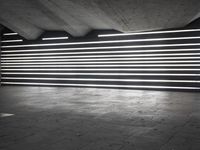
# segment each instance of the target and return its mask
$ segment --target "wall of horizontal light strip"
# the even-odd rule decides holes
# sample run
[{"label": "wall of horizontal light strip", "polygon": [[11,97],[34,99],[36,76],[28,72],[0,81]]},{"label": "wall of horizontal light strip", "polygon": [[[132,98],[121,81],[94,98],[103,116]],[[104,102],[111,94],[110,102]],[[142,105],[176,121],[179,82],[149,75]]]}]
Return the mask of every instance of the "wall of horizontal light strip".
[{"label": "wall of horizontal light strip", "polygon": [[67,36],[57,36],[53,33],[49,34],[34,41],[29,41],[25,40],[16,33],[10,32],[4,32],[1,45],[1,63],[2,85],[26,85],[49,86],[89,87],[112,88],[145,89],[183,90],[200,91],[200,29],[182,29],[176,30],[159,31],[136,33],[111,33],[113,34],[100,33],[95,36],[77,39],[74,39]]}]

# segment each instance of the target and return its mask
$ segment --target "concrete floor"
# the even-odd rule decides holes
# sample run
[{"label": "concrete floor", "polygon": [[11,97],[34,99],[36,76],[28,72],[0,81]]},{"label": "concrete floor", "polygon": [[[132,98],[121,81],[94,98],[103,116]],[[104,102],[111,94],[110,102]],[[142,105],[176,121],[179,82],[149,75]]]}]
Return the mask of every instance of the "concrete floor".
[{"label": "concrete floor", "polygon": [[200,93],[174,92],[154,91],[132,90],[101,89],[89,88],[72,88],[50,87],[34,87],[12,86],[4,86],[0,88],[0,112],[14,114],[14,116],[0,117],[0,150],[200,150]]}]

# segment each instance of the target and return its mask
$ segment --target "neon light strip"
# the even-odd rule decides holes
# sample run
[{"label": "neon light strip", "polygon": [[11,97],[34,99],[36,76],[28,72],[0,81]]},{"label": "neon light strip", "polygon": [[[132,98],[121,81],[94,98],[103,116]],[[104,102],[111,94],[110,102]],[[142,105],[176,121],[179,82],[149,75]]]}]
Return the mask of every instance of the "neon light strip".
[{"label": "neon light strip", "polygon": [[7,35],[18,35],[18,33],[6,33],[2,34],[6,36]]},{"label": "neon light strip", "polygon": [[136,79],[102,79],[86,78],[35,78],[19,77],[2,77],[3,80],[7,79],[20,80],[57,80],[72,81],[102,81],[119,82],[117,81],[124,82],[170,82],[175,83],[173,82],[178,83],[200,83],[200,81],[192,80],[152,80]]},{"label": "neon light strip", "polygon": [[53,62],[54,61],[56,62],[61,61],[59,62],[64,61],[90,61],[94,60],[92,61],[107,60],[114,60],[112,61],[117,60],[160,60],[160,59],[164,60],[173,59],[171,60],[176,59],[174,60],[179,59],[200,59],[200,57],[149,57],[147,58],[104,58],[88,59],[43,59],[39,60],[41,59],[35,60],[1,60],[1,62],[24,62],[39,61],[48,61],[52,62],[51,61]]},{"label": "neon light strip", "polygon": [[190,66],[191,67],[200,66],[200,64],[154,64],[138,65],[120,65],[122,64],[118,65],[108,65],[102,64],[104,65],[31,65],[23,66],[19,65],[15,66],[9,66],[3,65],[0,67],[5,68],[19,68],[17,67],[23,68],[34,67],[39,68],[46,67],[50,68],[49,67],[51,68],[52,67],[158,67],[163,66],[167,67],[171,66],[173,67],[177,66],[182,67]]},{"label": "neon light strip", "polygon": [[157,56],[184,56],[195,55],[193,56],[198,55],[200,55],[200,53],[174,53],[170,54],[137,54],[121,55],[90,55],[78,56],[80,55],[76,56],[56,56],[40,57],[26,57],[28,56],[20,57],[4,57],[0,58],[3,60],[24,59],[50,59],[54,58],[52,59],[63,58],[99,58],[104,57],[102,58],[109,57],[107,58],[111,57],[109,58],[116,57],[142,57]]},{"label": "neon light strip", "polygon": [[20,39],[18,40],[6,40],[0,41],[3,43],[16,42],[22,42],[24,40]]},{"label": "neon light strip", "polygon": [[194,90],[199,90],[200,88],[198,87],[183,87],[161,86],[147,86],[131,85],[110,85],[94,84],[65,84],[49,83],[38,83],[22,82],[0,82],[3,84],[8,84],[25,85],[44,85],[49,86],[47,85],[52,86],[73,86],[78,87],[76,86],[83,87],[102,87],[107,88],[105,87],[110,88],[136,88],[145,89],[143,88],[152,89],[177,89]]},{"label": "neon light strip", "polygon": [[[146,48],[155,47],[172,47],[187,46],[199,46],[200,44],[200,43],[190,43],[186,44],[167,44],[151,45],[143,45],[127,46],[117,46],[101,47],[92,47],[76,48],[71,48],[55,49],[52,50],[90,50],[105,49],[115,49],[126,48],[124,49],[131,48],[144,48],[148,47]],[[27,52],[42,51],[46,51],[50,50],[50,51],[53,49],[42,49],[38,50],[15,50],[5,51],[8,52]]]},{"label": "neon light strip", "polygon": [[[107,49],[123,49],[121,48],[126,49],[135,48],[135,46],[108,46],[104,47],[90,47],[74,48],[64,48],[48,49],[39,49],[23,50],[2,50],[2,53],[6,53],[21,52],[27,52],[48,51],[48,52],[51,51],[61,51],[66,50],[66,51],[70,50],[68,51],[81,50],[97,50],[104,49],[102,50]],[[178,44],[180,45],[175,44],[171,45],[162,45],[163,47],[168,46],[168,47],[173,46],[171,47],[176,46],[196,46],[200,45],[200,43],[193,43],[191,44],[190,42],[190,45],[185,44],[183,45]],[[150,50],[153,51],[160,51],[181,50],[179,49],[162,49],[164,50],[160,49],[162,50]],[[146,51],[150,51],[148,50],[135,50],[133,51],[138,51],[139,53],[139,51],[143,52]],[[157,45],[158,48],[161,45]],[[199,47],[198,49],[194,49],[195,50],[199,50]],[[183,49],[183,50],[187,50],[187,49]],[[189,50],[193,50],[191,49],[189,49]],[[155,46],[154,44],[153,46]]]},{"label": "neon light strip", "polygon": [[42,38],[42,40],[59,40],[68,39],[68,37],[53,37],[49,38]]},{"label": "neon light strip", "polygon": [[29,69],[25,68],[21,69],[5,69],[3,68],[0,70],[5,71],[70,71],[74,70],[79,71],[200,71],[200,69],[188,69],[172,68],[174,69],[170,68],[169,69],[167,68],[157,68],[151,69],[153,68],[149,69],[151,68],[140,69],[126,68],[105,68],[101,69],[99,68],[95,69],[87,68],[82,69],[72,68],[68,69],[64,68],[66,69],[61,68],[53,69],[45,69],[47,68],[41,69]]},{"label": "neon light strip", "polygon": [[173,63],[171,64],[176,63],[200,63],[200,61],[196,60],[191,60],[193,61],[187,60],[182,61],[178,60],[179,61],[113,61],[115,62],[108,61],[94,62],[90,61],[92,62],[55,62],[45,63],[47,62],[39,63],[38,62],[32,63],[26,63],[22,62],[22,64],[21,62],[13,63],[3,63],[3,62],[0,64],[5,65],[10,65],[12,64],[17,65],[21,64],[19,65],[43,65],[54,64],[52,65],[59,64],[63,64],[61,65],[70,64],[80,64],[78,65],[87,64],[106,64],[104,63],[109,64],[128,64],[126,63],[130,64],[128,63],[138,64],[136,63],[140,64],[159,63]]},{"label": "neon light strip", "polygon": [[2,48],[17,47],[29,47],[46,46],[58,46],[73,45],[77,45],[94,44],[98,44],[115,43],[121,43],[136,42],[153,41],[158,41],[175,40],[181,40],[196,39],[200,39],[200,37],[177,37],[175,38],[161,38],[145,39],[140,39],[124,40],[118,40],[102,41],[97,41],[81,42],[61,43],[57,43],[41,44],[35,44],[19,45],[15,45],[1,46]]},{"label": "neon light strip", "polygon": [[155,31],[145,32],[131,33],[126,33],[112,34],[99,34],[98,37],[107,37],[120,36],[124,36],[135,35],[139,35],[154,34],[158,34],[162,33],[160,34],[165,33],[173,33],[188,32],[195,32],[200,31],[200,29],[187,29],[185,30],[177,30],[163,31]]},{"label": "neon light strip", "polygon": [[[136,50],[120,51],[103,51],[87,52],[72,52],[58,53],[60,52],[56,53],[37,53],[31,54],[33,53],[23,54],[3,54],[0,56],[28,56],[43,55],[66,55],[81,54],[100,54],[115,53],[113,54],[120,53],[142,53],[157,52],[169,52],[173,51],[171,52],[186,51],[200,51],[200,49],[164,49],[162,50]],[[2,53],[7,53],[7,51],[2,51]],[[27,52],[29,52],[28,50]]]},{"label": "neon light strip", "polygon": [[41,73],[33,72],[2,72],[3,75],[13,75],[11,74],[18,75],[93,75],[97,76],[95,75],[104,76],[182,76],[180,77],[187,76],[196,76],[194,77],[200,76],[200,74],[174,74],[170,73],[170,74],[152,73],[76,73],[78,72],[70,73],[72,72],[68,73],[51,73],[53,72],[48,73],[40,72]]}]

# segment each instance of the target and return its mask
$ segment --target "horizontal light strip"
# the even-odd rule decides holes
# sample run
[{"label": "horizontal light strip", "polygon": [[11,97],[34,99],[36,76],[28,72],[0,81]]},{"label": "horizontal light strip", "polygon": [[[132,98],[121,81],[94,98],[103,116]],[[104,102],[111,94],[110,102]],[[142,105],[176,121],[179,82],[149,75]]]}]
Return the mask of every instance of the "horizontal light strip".
[{"label": "horizontal light strip", "polygon": [[5,68],[16,68],[20,67],[21,68],[34,67],[38,68],[45,67],[49,67],[47,68],[52,67],[158,67],[162,66],[169,67],[169,66],[176,67],[174,66],[185,67],[189,66],[191,67],[200,66],[200,64],[153,64],[137,65],[130,64],[126,65],[128,64],[123,65],[119,64],[121,65],[116,64],[118,65],[107,65],[103,64],[101,65],[97,65],[91,64],[93,65],[28,65],[24,66],[20,65],[10,66],[10,65],[8,66],[4,65],[0,66],[3,68],[7,67]]},{"label": "horizontal light strip", "polygon": [[[28,56],[43,55],[65,55],[80,54],[100,54],[115,53],[113,54],[120,53],[142,53],[157,52],[175,52],[182,51],[180,52],[185,51],[200,51],[199,47],[198,49],[171,49],[155,50],[131,50],[125,51],[127,50],[122,51],[124,50],[120,51],[103,51],[87,52],[72,52],[58,53],[60,52],[54,53],[33,53],[35,54],[30,53],[26,54],[28,53],[24,54],[3,54],[0,56]],[[7,53],[7,51],[2,51],[2,53]],[[28,52],[27,50],[26,52]]]},{"label": "horizontal light strip", "polygon": [[18,35],[18,33],[6,33],[2,34],[6,36],[7,35]]},{"label": "horizontal light strip", "polygon": [[33,72],[2,72],[2,75],[95,75],[95,76],[97,75],[106,76],[104,75],[109,76],[182,76],[180,77],[187,76],[196,76],[194,77],[200,76],[200,74],[171,74],[173,73],[168,74],[164,73],[166,74],[160,73],[76,73],[78,72],[71,73],[73,72],[67,73],[51,73],[53,72],[48,73],[40,72],[41,73]]},{"label": "horizontal light strip", "polygon": [[55,80],[72,81],[104,81],[119,82],[117,81],[124,82],[164,82],[181,83],[200,83],[200,81],[194,80],[153,80],[137,79],[99,79],[95,78],[97,79],[91,78],[35,78],[19,77],[2,77],[3,80],[7,79],[20,80]]},{"label": "horizontal light strip", "polygon": [[129,68],[102,68],[104,69],[98,68],[94,68],[96,69],[90,68],[79,69],[75,68],[64,69],[59,68],[55,69],[45,69],[47,68],[41,69],[29,69],[25,68],[21,69],[5,69],[3,68],[0,70],[5,71],[70,71],[74,70],[79,71],[200,71],[200,69],[188,69],[172,68],[174,69],[170,68],[169,69],[167,68],[156,68],[152,69],[148,68],[143,69],[139,68],[141,69]]},{"label": "horizontal light strip", "polygon": [[152,34],[156,34],[169,33],[173,33],[188,32],[195,32],[200,31],[200,29],[187,29],[183,30],[175,30],[161,31],[157,31],[143,32],[139,32],[129,33],[125,33],[111,34],[99,34],[98,37],[109,37],[118,36],[122,36],[137,35],[141,35]]},{"label": "horizontal light strip", "polygon": [[39,62],[31,63],[25,63],[27,62],[23,63],[25,62],[20,63],[22,62],[12,63],[0,63],[3,65],[12,65],[10,64],[15,65],[46,65],[50,64],[54,65],[59,64],[65,65],[66,64],[80,64],[78,65],[87,64],[105,64],[103,63],[112,64],[127,64],[131,63],[135,64],[139,63],[140,64],[157,63],[200,63],[200,60],[186,60],[182,61],[178,60],[179,61],[118,61],[110,62],[112,61],[107,61],[103,62],[105,61],[97,62],[98,61],[92,62],[93,61],[89,62],[47,62],[37,63]]},{"label": "horizontal light strip", "polygon": [[41,44],[34,44],[18,45],[13,45],[1,46],[2,48],[17,47],[29,47],[46,46],[59,46],[72,45],[76,45],[93,44],[98,44],[119,43],[137,42],[154,41],[158,41],[175,40],[181,40],[196,39],[200,39],[200,37],[196,37],[198,36],[194,37],[184,37],[168,38],[160,38],[144,39],[139,39],[123,40],[118,40],[102,41],[97,41],[81,42],[61,43],[57,43]]},{"label": "horizontal light strip", "polygon": [[[2,53],[6,52],[5,53],[21,52],[35,52],[40,51],[38,52],[45,51],[60,51],[67,50],[65,51],[71,50],[69,51],[78,50],[93,50],[108,49],[121,49],[121,48],[125,49],[136,48],[136,46],[132,45],[134,46],[114,46],[98,47],[90,47],[74,48],[64,48],[48,49],[33,49],[29,50],[31,49],[27,50],[2,50]],[[189,45],[187,44],[172,44],[168,45],[170,44],[161,45],[161,47],[182,46],[196,46],[200,45],[200,43],[190,43]],[[160,47],[160,45],[150,45],[150,47]],[[142,46],[148,47],[149,46],[143,45],[139,45]],[[162,49],[160,50],[159,51],[162,51]],[[164,51],[166,50],[163,50],[163,52]],[[140,51],[139,49],[138,51]],[[146,51],[145,49],[144,51]],[[155,50],[157,51],[159,50]]]},{"label": "horizontal light strip", "polygon": [[200,88],[198,87],[180,87],[176,86],[178,87],[172,86],[174,87],[170,86],[147,86],[131,85],[110,85],[94,84],[66,84],[50,83],[39,83],[23,82],[0,82],[3,84],[10,84],[14,85],[12,84],[19,85],[44,85],[49,86],[47,85],[56,86],[71,86],[88,87],[102,87],[107,88],[105,87],[110,88],[136,88],[145,89],[143,88],[152,89],[180,89],[184,90],[182,89],[189,90],[199,90]]},{"label": "horizontal light strip", "polygon": [[80,55],[76,56],[56,56],[40,57],[30,57],[26,56],[22,57],[3,57],[0,59],[5,60],[20,59],[50,59],[65,58],[101,58],[101,57],[105,58],[110,57],[110,58],[117,57],[142,57],[157,56],[179,56],[179,55],[181,56],[200,55],[200,53],[171,53],[173,54],[169,53],[171,54],[131,54],[125,55],[127,54],[121,55],[90,55],[78,56]]},{"label": "horizontal light strip", "polygon": [[18,42],[22,42],[24,40],[20,39],[18,40],[6,40],[0,41],[3,43]]},{"label": "horizontal light strip", "polygon": [[[57,51],[55,52],[66,50],[66,51],[71,50],[69,51],[74,50],[93,50],[108,49],[117,49],[122,48],[124,49],[135,48],[135,46],[108,46],[106,47],[90,47],[86,48],[88,47],[76,48],[63,48],[47,49],[39,49],[23,50],[2,50],[2,53],[9,53],[24,52],[39,52],[44,51],[42,52],[49,51],[47,52],[52,51]],[[152,50],[133,50],[131,51],[138,52],[155,52],[164,51],[162,52],[167,51],[174,51],[178,50],[176,51],[184,50],[182,51],[193,50],[200,50],[199,48],[195,49],[168,49]],[[91,53],[89,52],[81,52],[84,53]],[[93,52],[96,53],[98,52]],[[79,53],[81,53],[80,51]]]},{"label": "horizontal light strip", "polygon": [[61,61],[59,62],[64,61],[90,61],[94,60],[92,61],[107,60],[112,60],[110,61],[114,60],[112,61],[117,60],[160,60],[160,59],[164,60],[175,59],[175,60],[180,59],[200,59],[200,57],[149,57],[145,58],[104,58],[88,59],[42,59],[34,60],[36,59],[32,60],[3,60],[2,58],[1,62],[23,62],[38,61],[48,61],[52,62],[50,61],[54,62],[53,61],[57,62]]},{"label": "horizontal light strip", "polygon": [[68,37],[52,37],[48,38],[42,38],[42,40],[59,40],[68,39]]}]

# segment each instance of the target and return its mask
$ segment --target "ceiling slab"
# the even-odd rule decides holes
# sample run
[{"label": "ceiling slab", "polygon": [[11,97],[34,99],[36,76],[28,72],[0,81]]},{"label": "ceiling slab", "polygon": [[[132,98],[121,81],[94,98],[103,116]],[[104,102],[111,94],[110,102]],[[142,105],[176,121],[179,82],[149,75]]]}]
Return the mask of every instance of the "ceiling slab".
[{"label": "ceiling slab", "polygon": [[200,0],[127,0],[36,0],[32,1],[24,0],[0,0],[0,23],[18,33],[28,39],[34,39],[40,36],[41,33],[46,30],[66,31],[73,36],[83,36],[92,30],[99,30],[112,29],[123,32],[133,32],[155,30],[174,28],[183,27],[199,17],[200,11]]}]

